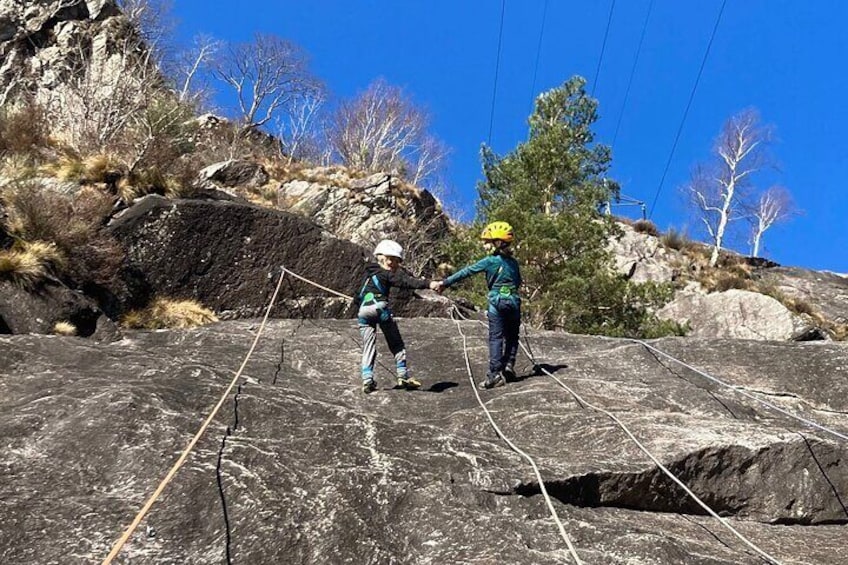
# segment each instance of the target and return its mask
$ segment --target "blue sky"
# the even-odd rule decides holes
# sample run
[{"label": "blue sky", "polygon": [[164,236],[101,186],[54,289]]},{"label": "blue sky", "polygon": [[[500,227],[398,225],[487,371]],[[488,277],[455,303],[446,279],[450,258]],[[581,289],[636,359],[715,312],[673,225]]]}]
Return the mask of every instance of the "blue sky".
[{"label": "blue sky", "polygon": [[[835,0],[728,0],[690,111],[651,219],[663,230],[672,227],[695,234],[697,229],[679,192],[694,164],[708,158],[713,141],[726,118],[747,107],[757,107],[765,123],[773,125],[777,138],[770,151],[777,165],[755,180],[764,187],[777,182],[789,189],[804,214],[765,233],[765,255],[782,264],[848,273],[848,234],[844,219],[848,212],[848,145],[844,131],[848,125],[848,78],[846,74],[848,3]],[[181,39],[187,41],[200,32],[233,42],[249,40],[255,32],[271,33],[297,43],[311,55],[311,68],[337,98],[354,96],[378,76],[404,88],[432,114],[432,131],[452,148],[447,173],[453,199],[472,216],[480,172],[479,148],[488,138],[502,1],[314,0],[307,2],[210,3],[198,0],[176,0],[173,10]],[[548,0],[541,49],[537,51],[545,0],[506,0],[492,145],[497,152],[505,153],[526,137],[532,95],[558,85],[575,73],[586,77],[600,103],[600,118],[595,127],[598,142],[611,144],[643,25],[651,0],[617,0],[598,80],[593,84],[612,0],[584,1]],[[625,195],[652,204],[721,4],[721,0],[654,0],[636,72],[616,141],[610,177],[620,181]],[[620,214],[638,217],[638,207],[616,209]],[[743,239],[737,248],[748,249]]]}]

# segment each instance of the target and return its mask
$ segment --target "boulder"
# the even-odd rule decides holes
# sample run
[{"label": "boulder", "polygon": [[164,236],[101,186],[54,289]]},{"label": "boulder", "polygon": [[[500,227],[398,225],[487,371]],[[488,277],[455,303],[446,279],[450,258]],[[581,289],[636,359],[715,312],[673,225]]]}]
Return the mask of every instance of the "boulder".
[{"label": "boulder", "polygon": [[230,188],[238,187],[251,188],[256,188],[266,184],[271,179],[262,164],[246,160],[229,160],[208,166],[200,171],[198,184],[204,187],[219,188],[223,187]]},{"label": "boulder", "polygon": [[[263,315],[282,266],[322,285],[351,296],[360,290],[368,252],[353,243],[336,238],[300,215],[239,202],[208,200],[170,200],[157,196],[146,196],[111,222],[109,230],[125,247],[127,255],[123,276],[129,290],[124,298],[125,308],[139,307],[156,295],[195,299],[225,318],[249,317]],[[277,304],[271,315],[276,317],[341,317],[353,315],[350,302],[289,277],[282,286]],[[446,315],[450,303],[441,297],[422,302],[412,293],[399,293],[392,298],[397,315]]]},{"label": "boulder", "polygon": [[785,340],[791,338],[796,332],[793,316],[785,306],[770,296],[744,290],[732,289],[727,291],[708,294],[693,293],[679,296],[657,312],[658,317],[689,325],[691,330],[688,335],[698,337],[731,338],[763,340]]},{"label": "boulder", "polygon": [[676,271],[672,264],[679,259],[679,252],[665,248],[657,237],[648,234],[635,231],[633,227],[626,224],[617,225],[622,231],[621,237],[611,239],[609,248],[612,252],[616,271],[626,276],[632,281],[638,283],[651,281],[660,283],[671,282],[675,277]]},{"label": "boulder", "polygon": [[[421,391],[392,390],[391,358],[380,351],[379,390],[367,397],[358,390],[359,333],[351,321],[270,321],[240,384],[117,559],[129,563],[500,563],[546,565],[573,563],[552,519],[532,468],[494,432],[467,377],[462,342],[454,323],[446,320],[400,321],[414,373],[425,384]],[[771,343],[735,340],[665,339],[653,345],[739,388],[723,388],[628,341],[533,331],[529,339],[545,367],[585,399],[618,415],[652,454],[744,536],[783,563],[842,564],[848,540],[848,513],[843,502],[848,488],[848,448],[843,441],[770,410],[737,392],[741,390],[846,434],[848,383],[838,377],[848,362],[848,351],[837,344]],[[184,331],[129,332],[121,342],[100,345],[48,336],[0,336],[0,452],[1,546],[6,563],[100,562],[169,469],[220,396],[255,337],[256,321],[230,321]],[[716,565],[758,564],[764,562],[691,500],[608,417],[581,403],[522,357],[516,382],[481,394],[502,432],[536,461],[558,516],[585,564],[693,563]],[[486,367],[486,330],[473,322],[463,322],[473,374],[480,379]]]},{"label": "boulder", "polygon": [[0,333],[13,334],[24,334],[29,333],[50,334],[54,333],[57,322],[68,322],[76,328],[76,336],[89,337],[99,341],[110,341],[117,338],[119,332],[115,324],[108,319],[93,300],[79,292],[53,281],[48,281],[32,291],[26,291],[9,282],[0,281]]},{"label": "boulder", "polygon": [[415,234],[436,241],[450,230],[449,220],[442,210],[440,202],[428,191],[404,183],[398,176],[385,173],[376,173],[364,178],[355,178],[347,169],[326,167],[299,171],[298,177],[282,184],[279,189],[278,200],[282,207],[304,215],[339,237],[368,246],[380,239],[388,237],[404,240],[407,234]]}]

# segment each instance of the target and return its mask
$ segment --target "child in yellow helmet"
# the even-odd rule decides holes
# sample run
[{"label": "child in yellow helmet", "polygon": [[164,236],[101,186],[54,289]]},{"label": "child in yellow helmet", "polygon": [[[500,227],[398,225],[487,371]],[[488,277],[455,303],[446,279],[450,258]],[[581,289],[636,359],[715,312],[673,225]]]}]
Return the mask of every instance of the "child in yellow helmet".
[{"label": "child in yellow helmet", "polygon": [[487,389],[502,385],[507,381],[515,378],[514,367],[518,348],[520,323],[520,299],[518,291],[522,281],[519,266],[512,253],[511,245],[514,240],[514,234],[512,226],[506,222],[496,221],[487,225],[480,236],[489,255],[479,261],[463,268],[442,282],[442,286],[446,288],[476,273],[484,272],[489,290],[487,312],[489,331],[489,367],[486,380],[479,384]]}]

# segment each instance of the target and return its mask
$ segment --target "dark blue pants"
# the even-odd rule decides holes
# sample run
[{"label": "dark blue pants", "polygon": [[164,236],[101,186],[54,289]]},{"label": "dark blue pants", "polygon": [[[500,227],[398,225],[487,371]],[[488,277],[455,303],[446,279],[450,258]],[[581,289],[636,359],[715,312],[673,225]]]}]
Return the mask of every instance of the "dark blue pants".
[{"label": "dark blue pants", "polygon": [[514,365],[516,358],[519,343],[520,315],[520,304],[517,299],[510,297],[499,297],[490,300],[487,312],[489,333],[489,369],[488,376],[492,377],[502,371],[506,365]]}]

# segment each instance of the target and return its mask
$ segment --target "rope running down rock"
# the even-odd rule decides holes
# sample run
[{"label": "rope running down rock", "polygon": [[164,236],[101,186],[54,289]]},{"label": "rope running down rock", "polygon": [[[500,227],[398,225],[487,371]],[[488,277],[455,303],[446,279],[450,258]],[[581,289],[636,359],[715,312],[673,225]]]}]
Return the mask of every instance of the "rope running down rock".
[{"label": "rope running down rock", "polygon": [[220,409],[240,377],[245,367],[253,353],[263,332],[271,311],[276,301],[286,271],[280,273],[277,285],[269,302],[263,319],[250,348],[241,365],[226,389],[225,389],[218,402],[183,452],[131,523],[121,537],[114,545],[108,556],[104,560],[102,565],[110,565],[161,494],[187,459],[189,455]]}]

